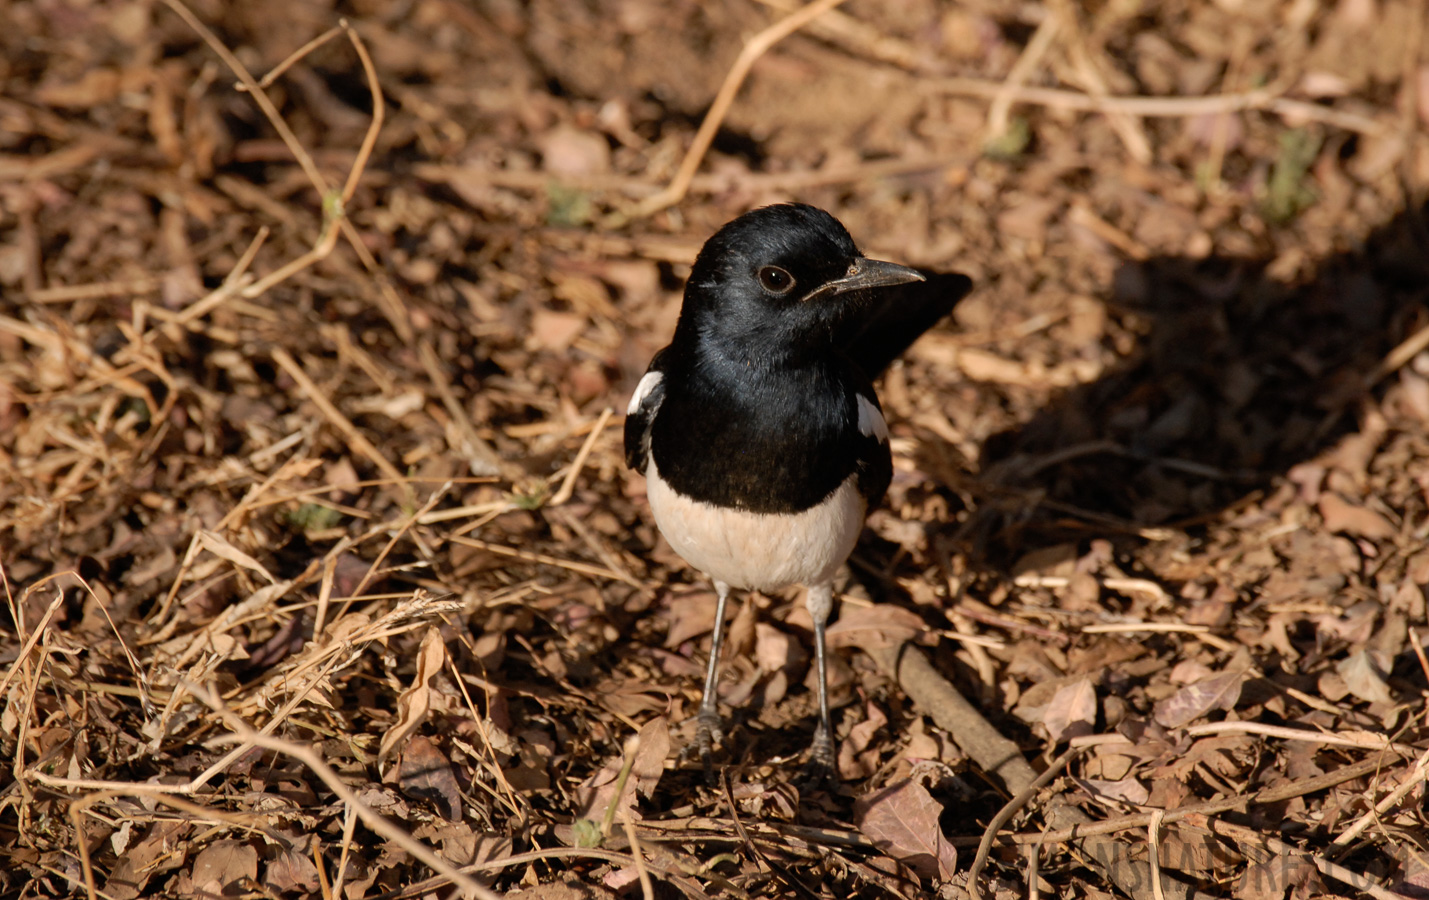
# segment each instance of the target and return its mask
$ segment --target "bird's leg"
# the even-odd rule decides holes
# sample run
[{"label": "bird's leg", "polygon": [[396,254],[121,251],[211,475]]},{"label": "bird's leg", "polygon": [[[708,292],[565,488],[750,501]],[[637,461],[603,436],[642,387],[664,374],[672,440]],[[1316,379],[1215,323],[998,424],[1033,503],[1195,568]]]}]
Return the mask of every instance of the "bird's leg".
[{"label": "bird's leg", "polygon": [[704,688],[697,721],[696,745],[705,768],[709,771],[711,764],[711,753],[713,744],[722,739],[717,703],[717,689],[719,674],[719,659],[722,646],[726,607],[730,589],[729,585],[716,580],[715,585],[718,597],[710,654],[707,666]]},{"label": "bird's leg", "polygon": [[807,606],[813,620],[815,640],[815,664],[818,689],[819,719],[811,749],[809,764],[810,774],[818,778],[828,778],[835,770],[835,757],[828,690],[826,650],[826,624],[833,607],[832,583],[809,587]]}]

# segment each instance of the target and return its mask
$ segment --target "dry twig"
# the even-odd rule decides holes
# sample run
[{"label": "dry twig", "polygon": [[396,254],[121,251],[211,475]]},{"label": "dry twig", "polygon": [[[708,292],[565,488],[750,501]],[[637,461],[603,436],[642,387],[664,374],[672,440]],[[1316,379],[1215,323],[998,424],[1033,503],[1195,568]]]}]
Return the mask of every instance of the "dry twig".
[{"label": "dry twig", "polygon": [[763,30],[748,40],[733,64],[702,123],[676,174],[667,187],[638,204],[630,214],[634,217],[645,217],[680,202],[684,197],[697,170],[754,62],[777,43],[800,29],[819,15],[840,5],[845,0],[812,0],[807,5]]}]

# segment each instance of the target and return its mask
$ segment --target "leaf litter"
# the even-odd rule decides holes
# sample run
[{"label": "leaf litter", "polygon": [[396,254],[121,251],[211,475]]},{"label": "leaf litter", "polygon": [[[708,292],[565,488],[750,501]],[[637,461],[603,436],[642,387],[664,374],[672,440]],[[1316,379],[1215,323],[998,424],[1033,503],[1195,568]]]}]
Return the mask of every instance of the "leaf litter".
[{"label": "leaf litter", "polygon": [[[0,72],[0,565],[6,600],[0,741],[10,762],[0,885],[25,895],[186,896],[267,889],[283,896],[418,896],[456,881],[466,893],[919,896],[963,889],[982,831],[1014,800],[974,890],[1132,896],[1153,842],[1166,896],[1415,895],[1422,887],[1429,386],[1423,210],[1429,70],[1421,3],[1171,4],[1139,11],[1058,4],[852,4],[817,17],[758,57],[680,205],[644,218],[634,213],[670,179],[742,44],[793,6],[529,3],[191,4],[133,2],[9,5]],[[610,420],[674,325],[680,284],[704,236],[748,206],[790,198],[829,207],[872,254],[973,274],[979,289],[887,375],[880,389],[894,436],[895,481],[854,557],[841,619],[832,629],[840,785],[812,790],[795,778],[812,720],[808,622],[798,595],[754,599],[731,628],[726,800],[687,755],[714,598],[656,536]],[[954,686],[1006,743],[990,749],[929,699]],[[1061,741],[1081,750],[1039,793],[1024,790]],[[254,75],[247,90],[194,23],[211,28]],[[939,681],[913,683],[889,653],[926,657]],[[571,822],[610,823],[582,845]]]}]

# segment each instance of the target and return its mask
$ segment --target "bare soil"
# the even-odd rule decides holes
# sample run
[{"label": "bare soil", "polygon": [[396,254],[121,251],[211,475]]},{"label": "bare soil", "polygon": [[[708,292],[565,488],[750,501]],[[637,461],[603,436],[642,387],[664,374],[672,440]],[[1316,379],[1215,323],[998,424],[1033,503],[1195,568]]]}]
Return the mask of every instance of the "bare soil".
[{"label": "bare soil", "polygon": [[[1429,140],[1425,0],[1104,2],[850,0],[759,55],[683,198],[657,210],[647,201],[670,181],[746,41],[796,8],[792,0],[443,0],[320,2],[18,0],[0,6],[0,732],[0,897],[101,896],[526,897],[1204,897],[1429,896],[1425,795],[1429,542]],[[749,598],[733,619],[725,659],[726,734],[713,783],[689,753],[715,598],[659,537],[620,451],[620,414],[647,361],[671,334],[690,260],[714,228],[751,207],[790,199],[830,209],[870,255],[973,276],[976,290],[880,382],[895,447],[895,483],[852,558],[834,641],[840,783],[811,787],[797,778],[813,727],[808,618],[798,594]]]}]

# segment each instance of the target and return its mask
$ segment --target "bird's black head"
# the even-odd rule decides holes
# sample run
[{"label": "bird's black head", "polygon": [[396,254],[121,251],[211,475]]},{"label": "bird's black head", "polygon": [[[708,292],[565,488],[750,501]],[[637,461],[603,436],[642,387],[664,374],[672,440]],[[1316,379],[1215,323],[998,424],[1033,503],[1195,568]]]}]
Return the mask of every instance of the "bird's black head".
[{"label": "bird's black head", "polygon": [[806,204],[783,204],[756,209],[728,223],[706,242],[694,265],[686,290],[675,342],[693,342],[749,361],[791,359],[829,347],[835,325],[860,303],[867,289],[924,279],[916,270],[863,257],[842,224],[830,214]]}]

